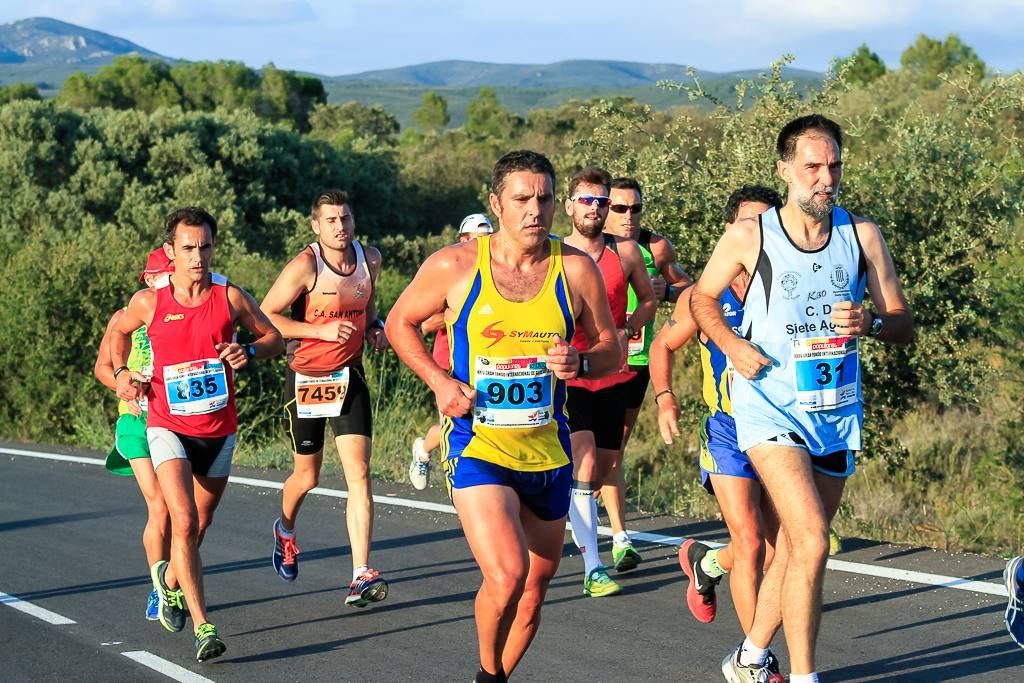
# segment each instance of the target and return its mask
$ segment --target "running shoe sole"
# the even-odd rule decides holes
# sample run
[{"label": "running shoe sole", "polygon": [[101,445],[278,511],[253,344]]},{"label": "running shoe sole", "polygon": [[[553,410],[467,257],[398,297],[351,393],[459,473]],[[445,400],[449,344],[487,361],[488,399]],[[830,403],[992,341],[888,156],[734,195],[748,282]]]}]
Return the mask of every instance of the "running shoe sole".
[{"label": "running shoe sole", "polygon": [[640,555],[634,548],[628,548],[622,556],[614,563],[614,567],[617,572],[626,572],[634,569],[639,565],[642,560]]},{"label": "running shoe sole", "polygon": [[197,644],[196,658],[198,662],[204,662],[222,655],[226,652],[226,644],[216,635],[206,637],[201,643]]},{"label": "running shoe sole", "polygon": [[363,608],[373,602],[378,602],[382,601],[387,597],[389,588],[387,583],[383,578],[378,578],[367,586],[363,588],[358,596],[348,596],[345,601],[346,605]]}]

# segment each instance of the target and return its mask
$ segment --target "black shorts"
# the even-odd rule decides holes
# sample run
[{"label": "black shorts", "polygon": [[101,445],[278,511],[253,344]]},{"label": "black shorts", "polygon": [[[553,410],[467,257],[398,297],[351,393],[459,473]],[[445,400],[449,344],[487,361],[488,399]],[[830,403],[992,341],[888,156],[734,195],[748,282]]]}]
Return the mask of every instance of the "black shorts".
[{"label": "black shorts", "polygon": [[[855,470],[855,452],[850,450],[841,450],[818,456],[810,455],[811,463],[813,468],[823,474],[834,477],[845,478],[852,476]],[[787,441],[797,446],[806,448],[806,442],[794,431],[771,438],[766,441],[786,444]]]},{"label": "black shorts", "polygon": [[638,410],[642,404],[646,394],[650,379],[649,367],[646,365],[630,365],[629,368],[636,375],[623,385],[626,392],[626,406],[627,410]]},{"label": "black shorts", "polygon": [[569,416],[568,421],[570,432],[590,431],[594,433],[595,443],[598,448],[609,450],[620,450],[622,443],[625,423],[626,401],[625,384],[620,384],[595,391],[573,386],[568,386],[567,401]]},{"label": "black shorts", "polygon": [[297,413],[295,395],[295,373],[290,367],[286,371],[286,383],[284,396],[286,427],[294,452],[301,455],[314,455],[324,448],[326,425],[329,421],[335,437],[346,435],[357,435],[372,436],[372,419],[370,394],[361,364],[350,366],[348,391],[342,404],[341,414],[335,417],[311,418],[300,418]]}]

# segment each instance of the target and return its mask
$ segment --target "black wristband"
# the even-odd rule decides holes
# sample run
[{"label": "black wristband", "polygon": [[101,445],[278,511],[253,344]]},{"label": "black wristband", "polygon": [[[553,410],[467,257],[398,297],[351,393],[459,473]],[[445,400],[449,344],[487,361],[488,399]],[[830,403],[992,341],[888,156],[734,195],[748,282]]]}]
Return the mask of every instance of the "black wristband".
[{"label": "black wristband", "polygon": [[125,371],[129,371],[128,366],[123,365],[113,370],[113,377],[116,379],[120,373]]},{"label": "black wristband", "polygon": [[656,403],[658,399],[661,395],[668,394],[672,395],[674,399],[675,397],[674,393],[672,389],[666,389],[656,393],[654,399]]},{"label": "black wristband", "polygon": [[367,330],[374,328],[383,330],[385,326],[384,321],[378,318],[373,321],[367,325]]},{"label": "black wristband", "polygon": [[665,290],[665,294],[663,300],[666,302],[673,302],[673,297],[676,293],[675,288],[671,285],[667,283]]}]

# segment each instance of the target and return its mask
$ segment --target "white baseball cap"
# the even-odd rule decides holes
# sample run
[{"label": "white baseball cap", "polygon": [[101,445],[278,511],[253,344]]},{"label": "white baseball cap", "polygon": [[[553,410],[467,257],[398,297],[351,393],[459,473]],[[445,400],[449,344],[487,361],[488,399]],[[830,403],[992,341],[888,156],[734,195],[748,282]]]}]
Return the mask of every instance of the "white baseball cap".
[{"label": "white baseball cap", "polygon": [[[494,232],[493,226],[488,217],[483,214],[477,213],[466,216],[462,221],[459,230],[459,234],[482,232],[489,234]],[[484,229],[480,226],[486,226]]]}]

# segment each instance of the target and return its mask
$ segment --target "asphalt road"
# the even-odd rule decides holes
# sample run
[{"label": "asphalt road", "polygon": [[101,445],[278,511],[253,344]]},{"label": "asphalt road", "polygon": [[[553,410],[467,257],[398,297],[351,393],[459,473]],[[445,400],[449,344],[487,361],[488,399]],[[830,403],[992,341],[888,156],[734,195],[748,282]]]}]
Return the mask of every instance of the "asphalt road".
[{"label": "asphalt road", "polygon": [[[477,666],[472,604],[480,579],[454,515],[446,512],[378,504],[372,562],[391,583],[388,600],[360,611],[343,604],[351,567],[344,530],[344,499],[310,495],[299,518],[300,576],[293,584],[279,580],[270,565],[271,525],[277,513],[280,492],[260,486],[230,484],[202,550],[211,616],[229,646],[225,656],[201,666],[194,661],[190,630],[174,635],[142,617],[149,585],[140,537],[146,509],[132,479],[111,476],[97,466],[0,453],[0,591],[75,623],[57,624],[0,604],[0,680],[123,681],[211,680],[216,681],[470,681]],[[957,590],[871,575],[898,569],[974,579],[997,594],[1003,563],[1000,559],[845,539],[846,549],[837,559],[855,563],[857,573],[829,570],[825,585],[825,611],[818,652],[822,681],[1024,681],[1024,651],[1012,644],[1002,627],[1003,597],[974,590]],[[596,600],[582,596],[582,564],[568,538],[562,565],[549,593],[540,634],[513,679],[517,681],[721,681],[719,662],[742,638],[726,589],[720,589],[719,618],[710,625],[697,624],[684,606],[685,581],[671,546],[641,546],[645,561],[638,570],[619,576],[625,590],[618,596]],[[724,539],[723,526],[665,517],[631,519],[630,528],[652,533]],[[446,503],[441,490],[381,485],[378,495]],[[234,468],[233,475],[281,482],[283,474]],[[341,479],[326,477],[321,487],[344,489]],[[781,634],[774,647],[786,665],[785,646]],[[53,452],[51,448],[0,443],[7,447]],[[136,662],[150,657],[165,673]]]}]

